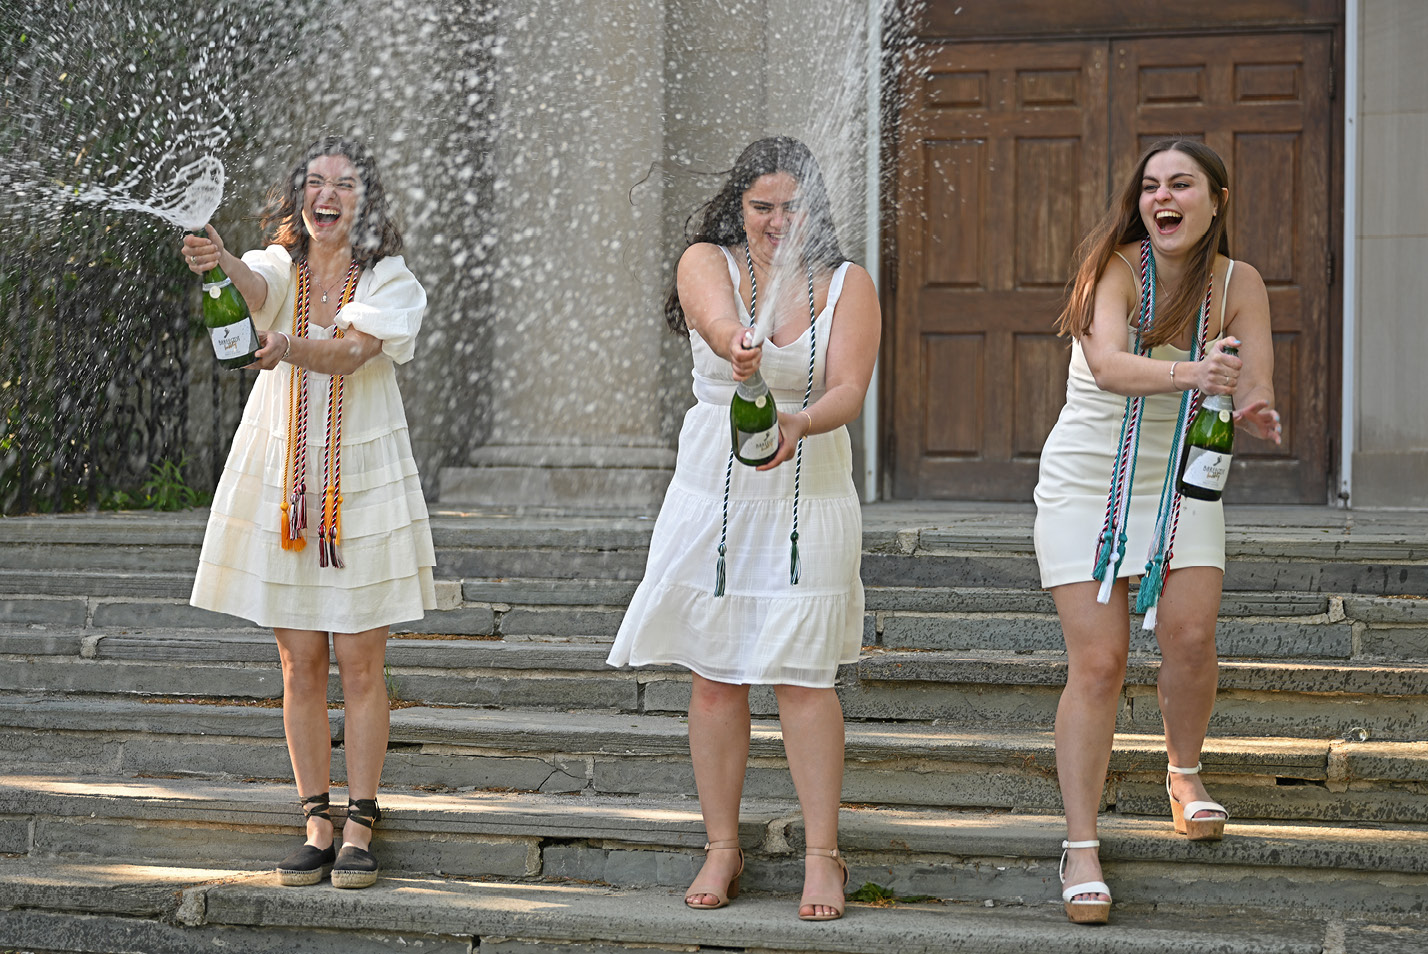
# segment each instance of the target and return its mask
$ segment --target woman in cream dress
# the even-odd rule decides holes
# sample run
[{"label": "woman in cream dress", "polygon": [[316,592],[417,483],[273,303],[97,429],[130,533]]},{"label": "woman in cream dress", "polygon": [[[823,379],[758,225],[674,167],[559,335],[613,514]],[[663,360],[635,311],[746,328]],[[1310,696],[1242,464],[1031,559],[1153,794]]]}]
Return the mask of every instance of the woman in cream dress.
[{"label": "woman in cream dress", "polygon": [[[219,264],[248,304],[262,345],[253,368],[261,371],[249,397],[213,502],[191,599],[192,605],[245,618],[275,631],[283,672],[285,734],[307,826],[307,843],[277,865],[285,884],[315,884],[329,868],[337,887],[363,887],[376,881],[378,866],[369,849],[373,826],[381,815],[375,799],[388,739],[389,707],[384,676],[385,645],[390,624],[418,619],[434,606],[434,549],[393,366],[412,359],[426,303],[425,293],[399,254],[402,247],[373,158],[355,143],[329,137],[313,144],[272,192],[262,221],[274,244],[235,258],[214,229],[183,239],[189,268],[201,275]],[[341,676],[345,710],[344,746],[349,804],[339,855],[328,809],[331,749],[327,707],[329,633]]]}]

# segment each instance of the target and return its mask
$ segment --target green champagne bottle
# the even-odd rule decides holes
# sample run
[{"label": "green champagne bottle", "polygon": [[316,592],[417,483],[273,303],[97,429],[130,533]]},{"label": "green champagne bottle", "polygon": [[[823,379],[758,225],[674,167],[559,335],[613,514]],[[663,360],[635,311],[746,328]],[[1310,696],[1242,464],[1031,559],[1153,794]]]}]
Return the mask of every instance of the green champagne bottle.
[{"label": "green champagne bottle", "polygon": [[260,346],[258,334],[245,301],[221,268],[217,264],[204,276],[202,305],[204,321],[219,364],[224,369],[241,368],[254,362]]},{"label": "green champagne bottle", "polygon": [[[1178,482],[1181,494],[1197,499],[1209,501],[1220,500],[1229,475],[1234,440],[1233,399],[1230,394],[1204,396],[1198,411],[1187,433]],[[1225,353],[1236,354],[1238,349],[1224,348]]]},{"label": "green champagne bottle", "polygon": [[751,466],[759,466],[771,460],[777,452],[779,439],[778,416],[775,401],[758,371],[738,384],[731,402],[730,415],[733,450],[734,455],[741,463]]}]

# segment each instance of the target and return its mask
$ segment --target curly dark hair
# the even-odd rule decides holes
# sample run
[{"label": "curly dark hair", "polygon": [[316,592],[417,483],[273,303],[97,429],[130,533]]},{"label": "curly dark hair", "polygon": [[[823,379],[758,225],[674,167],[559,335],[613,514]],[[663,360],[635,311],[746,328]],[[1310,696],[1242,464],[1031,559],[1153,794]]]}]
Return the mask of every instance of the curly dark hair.
[{"label": "curly dark hair", "polygon": [[307,258],[310,235],[302,219],[303,196],[309,164],[321,156],[342,155],[353,163],[363,188],[350,235],[354,259],[365,268],[387,256],[401,253],[404,241],[391,216],[385,190],[374,158],[360,143],[329,135],[318,140],[309,146],[283,179],[272,186],[260,216],[261,229],[271,242],[285,247],[296,261]]},{"label": "curly dark hair", "polygon": [[[742,212],[742,196],[760,176],[781,172],[787,173],[799,183],[799,195],[802,207],[807,214],[806,236],[802,248],[807,264],[835,267],[845,260],[837,238],[827,191],[819,165],[806,145],[790,136],[776,136],[755,141],[745,148],[728,172],[723,186],[711,199],[693,212],[685,222],[686,248],[700,242],[732,247],[746,241]],[[671,331],[687,337],[689,332],[684,312],[678,296],[676,279],[672,276],[665,302],[664,317]]]}]

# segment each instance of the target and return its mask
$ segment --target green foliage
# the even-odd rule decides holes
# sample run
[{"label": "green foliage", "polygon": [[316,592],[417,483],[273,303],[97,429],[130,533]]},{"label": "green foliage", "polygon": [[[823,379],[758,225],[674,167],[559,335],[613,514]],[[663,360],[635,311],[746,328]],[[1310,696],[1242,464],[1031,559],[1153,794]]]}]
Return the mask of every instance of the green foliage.
[{"label": "green foliage", "polygon": [[[187,484],[184,477],[184,469],[188,463],[186,454],[176,463],[167,459],[151,464],[151,476],[140,488],[142,504],[145,508],[163,511],[190,509],[207,503],[208,497]],[[128,497],[120,490],[116,496]]]},{"label": "green foliage", "polygon": [[881,907],[891,906],[902,903],[913,903],[934,902],[942,900],[930,895],[915,895],[899,896],[891,888],[887,888],[872,882],[865,882],[858,890],[847,896],[848,900],[866,903]]}]

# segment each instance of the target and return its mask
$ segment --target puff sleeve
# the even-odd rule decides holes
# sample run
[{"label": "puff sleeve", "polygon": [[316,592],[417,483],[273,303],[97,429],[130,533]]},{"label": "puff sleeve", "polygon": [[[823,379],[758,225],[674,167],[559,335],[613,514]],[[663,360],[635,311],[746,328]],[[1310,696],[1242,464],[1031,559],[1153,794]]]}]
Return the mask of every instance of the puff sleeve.
[{"label": "puff sleeve", "polygon": [[426,296],[422,286],[406,266],[401,256],[387,256],[373,266],[370,275],[370,283],[364,294],[360,287],[357,297],[337,313],[334,324],[344,329],[352,328],[382,340],[382,353],[396,364],[406,363],[414,356],[416,339],[419,332],[426,305]]},{"label": "puff sleeve", "polygon": [[266,282],[267,294],[262,307],[251,312],[254,323],[259,329],[270,330],[277,321],[285,303],[294,280],[295,272],[290,254],[284,246],[274,244],[262,249],[254,249],[244,253],[241,258],[246,265]]}]

